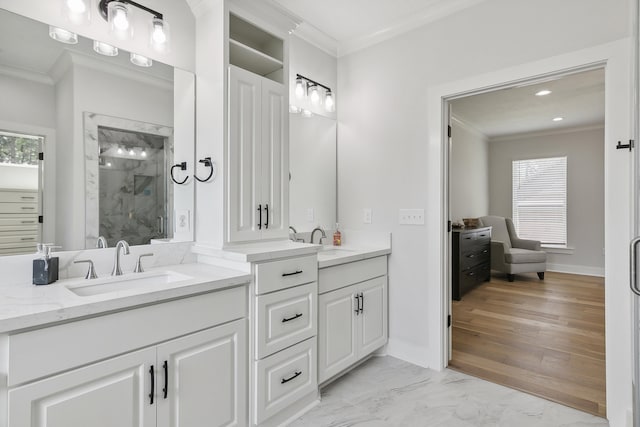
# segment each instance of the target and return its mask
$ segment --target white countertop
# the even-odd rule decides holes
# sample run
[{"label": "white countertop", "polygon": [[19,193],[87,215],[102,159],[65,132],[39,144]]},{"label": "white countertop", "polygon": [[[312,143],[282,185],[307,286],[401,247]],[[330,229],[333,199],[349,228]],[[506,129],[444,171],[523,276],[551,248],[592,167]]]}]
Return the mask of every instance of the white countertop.
[{"label": "white countertop", "polygon": [[[168,271],[187,276],[172,283],[159,283],[152,286],[143,286],[90,296],[79,296],[66,287],[89,284],[92,280],[76,279],[60,280],[50,285],[36,286],[29,283],[0,286],[0,333],[35,327],[57,322],[97,315],[111,311],[125,309],[141,305],[156,303],[168,300],[245,284],[251,280],[251,275],[240,271],[202,264],[182,264],[150,268],[146,273],[130,273],[119,278],[133,277],[140,278],[152,276]],[[101,278],[96,280],[114,281],[118,278]]]},{"label": "white countertop", "polygon": [[321,251],[318,252],[318,266],[320,269],[379,256],[391,254],[391,246],[364,247],[346,246],[324,246]]},{"label": "white countertop", "polygon": [[276,241],[271,241],[230,245],[221,250],[195,245],[192,249],[193,253],[213,256],[228,260],[242,262],[256,262],[267,261],[282,258],[312,254],[316,254],[320,250],[321,246],[319,245],[295,242],[288,240],[280,240]]}]

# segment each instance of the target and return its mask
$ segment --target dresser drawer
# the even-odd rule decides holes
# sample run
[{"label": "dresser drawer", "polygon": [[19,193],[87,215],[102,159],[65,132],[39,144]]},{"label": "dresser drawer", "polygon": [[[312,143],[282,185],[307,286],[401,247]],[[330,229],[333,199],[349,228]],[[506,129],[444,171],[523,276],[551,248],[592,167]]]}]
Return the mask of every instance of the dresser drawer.
[{"label": "dresser drawer", "polygon": [[0,202],[0,213],[19,214],[34,214],[38,212],[38,207],[37,203],[6,203]]},{"label": "dresser drawer", "polygon": [[461,254],[460,265],[461,270],[466,270],[479,264],[490,262],[490,247],[487,245],[477,245],[479,246],[474,246],[465,251]]},{"label": "dresser drawer", "polygon": [[34,214],[28,214],[26,215],[0,216],[0,231],[16,229],[31,229],[33,228],[37,229],[39,225],[38,219],[38,215]]},{"label": "dresser drawer", "polygon": [[7,235],[0,232],[0,244],[14,244],[19,245],[31,243],[37,243],[38,239],[37,231],[33,232],[24,232],[17,235]]},{"label": "dresser drawer", "polygon": [[316,310],[317,288],[317,281],[312,283],[257,297],[255,324],[257,335],[256,358],[260,359],[313,336],[317,335],[317,314]]},{"label": "dresser drawer", "polygon": [[25,202],[28,203],[37,203],[38,199],[37,192],[19,191],[0,191],[0,203],[6,202],[13,203]]},{"label": "dresser drawer", "polygon": [[482,282],[490,280],[490,268],[487,264],[483,264],[462,272],[461,275],[459,288],[460,296],[464,295],[468,291],[475,287],[478,284]]},{"label": "dresser drawer", "polygon": [[254,418],[259,425],[280,411],[309,394],[317,390],[316,338],[311,338],[305,341],[257,362],[255,371],[256,379]]},{"label": "dresser drawer", "polygon": [[317,255],[292,258],[258,264],[256,266],[256,294],[263,294],[292,287],[303,284],[317,281]]}]

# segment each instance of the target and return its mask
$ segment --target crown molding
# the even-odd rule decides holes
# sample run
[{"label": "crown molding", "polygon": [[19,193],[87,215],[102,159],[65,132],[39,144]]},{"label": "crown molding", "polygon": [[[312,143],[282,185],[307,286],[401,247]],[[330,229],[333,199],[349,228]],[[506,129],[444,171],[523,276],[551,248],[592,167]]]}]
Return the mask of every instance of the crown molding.
[{"label": "crown molding", "polygon": [[47,85],[53,85],[54,83],[52,78],[46,74],[28,70],[22,69],[0,64],[0,75],[4,75],[10,77],[34,82]]},{"label": "crown molding", "polygon": [[302,22],[293,32],[292,34],[318,48],[328,54],[334,57],[338,57],[338,42],[328,35],[307,22]]},{"label": "crown molding", "polygon": [[451,118],[452,123],[455,123],[462,128],[466,130],[479,136],[486,141],[488,141],[489,137],[484,133],[469,123],[459,117],[452,115]]},{"label": "crown molding", "polygon": [[443,18],[447,16],[485,1],[486,0],[450,0],[445,2],[439,2],[418,12],[387,27],[365,36],[339,42],[338,49],[338,57],[342,57],[360,50],[382,42]]},{"label": "crown molding", "polygon": [[489,138],[489,142],[500,142],[517,140],[526,139],[534,137],[540,137],[565,134],[581,132],[604,129],[605,125],[604,122],[587,125],[570,127],[558,129],[552,129],[544,130],[503,135],[491,138]]}]

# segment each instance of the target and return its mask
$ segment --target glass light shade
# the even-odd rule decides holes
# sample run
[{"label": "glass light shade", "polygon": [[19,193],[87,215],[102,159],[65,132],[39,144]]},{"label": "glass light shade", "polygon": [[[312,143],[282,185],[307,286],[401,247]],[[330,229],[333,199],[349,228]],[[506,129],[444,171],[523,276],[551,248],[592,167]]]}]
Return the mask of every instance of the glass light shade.
[{"label": "glass light shade", "polygon": [[78,44],[78,38],[77,34],[61,28],[53,26],[49,26],[49,36],[53,39],[60,42],[67,44]]},{"label": "glass light shade", "polygon": [[108,4],[108,21],[111,33],[120,39],[125,40],[130,39],[133,35],[133,27],[130,21],[130,13],[128,5],[122,2],[117,1],[113,1]]},{"label": "glass light shade", "polygon": [[170,45],[170,26],[165,20],[157,18],[153,18],[151,22],[150,29],[150,46],[156,50],[156,51],[165,53],[169,51]]},{"label": "glass light shade", "polygon": [[313,114],[310,110],[306,109],[303,109],[302,112],[303,117],[309,118],[313,116]]},{"label": "glass light shade", "polygon": [[302,78],[296,78],[295,94],[298,99],[302,99],[304,97],[305,93],[304,83]]},{"label": "glass light shade", "polygon": [[63,10],[65,15],[69,21],[75,24],[81,24],[90,21],[90,0],[63,0]]},{"label": "glass light shade", "polygon": [[312,104],[316,105],[319,103],[320,99],[318,88],[316,85],[315,85],[310,88],[310,94],[309,96],[312,103]]},{"label": "glass light shade", "polygon": [[331,91],[327,91],[326,95],[325,96],[325,107],[326,111],[331,112],[335,111],[335,104],[332,93]]},{"label": "glass light shade", "polygon": [[130,61],[135,65],[142,67],[151,67],[153,63],[151,59],[141,55],[135,53],[131,53],[130,56]]},{"label": "glass light shade", "polygon": [[118,48],[109,44],[95,40],[94,39],[93,46],[94,51],[102,55],[107,56],[117,56],[118,54]]}]

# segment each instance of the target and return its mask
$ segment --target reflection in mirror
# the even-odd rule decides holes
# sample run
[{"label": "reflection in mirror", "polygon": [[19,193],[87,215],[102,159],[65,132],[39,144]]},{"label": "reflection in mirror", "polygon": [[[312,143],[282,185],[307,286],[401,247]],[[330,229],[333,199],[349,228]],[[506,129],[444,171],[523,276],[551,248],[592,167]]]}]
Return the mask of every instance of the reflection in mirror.
[{"label": "reflection in mirror", "polygon": [[[48,25],[0,9],[0,92],[4,96],[0,108],[0,255],[35,252],[35,242],[42,241],[62,246],[62,250],[75,250],[95,247],[99,236],[104,235],[110,246],[122,238],[133,244],[147,244],[156,239],[192,240],[193,184],[191,179],[179,187],[169,182],[168,173],[171,164],[186,161],[191,171],[194,157],[194,75],[157,62],[147,69],[131,64],[129,53],[121,50],[117,56],[109,57],[94,51],[92,40],[80,36],[76,45],[59,43],[50,38]],[[176,231],[173,222],[174,213],[179,211],[183,226]]]},{"label": "reflection in mirror", "polygon": [[299,232],[308,232],[317,226],[321,226],[327,229],[331,229],[335,226],[337,205],[336,182],[336,121],[319,115],[306,117],[301,114],[291,113],[290,119],[290,224]]}]

